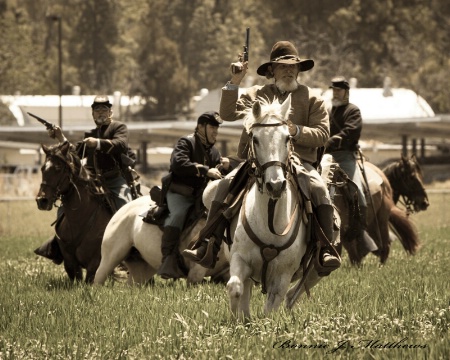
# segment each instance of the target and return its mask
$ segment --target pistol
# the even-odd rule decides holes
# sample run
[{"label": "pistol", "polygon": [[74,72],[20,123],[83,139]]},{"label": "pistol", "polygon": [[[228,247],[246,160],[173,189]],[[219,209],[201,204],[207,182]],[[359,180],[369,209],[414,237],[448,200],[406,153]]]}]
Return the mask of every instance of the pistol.
[{"label": "pistol", "polygon": [[29,112],[26,113],[36,119],[45,126],[47,130],[50,130],[54,128],[55,126],[55,125],[49,122],[44,119],[37,116]]},{"label": "pistol", "polygon": [[[249,50],[250,34],[250,30],[249,26],[246,30],[245,43],[243,46],[242,63],[247,62],[249,59]],[[242,69],[241,67],[234,64],[232,64],[231,69],[232,67],[232,71],[234,74],[239,73],[243,70]]]}]

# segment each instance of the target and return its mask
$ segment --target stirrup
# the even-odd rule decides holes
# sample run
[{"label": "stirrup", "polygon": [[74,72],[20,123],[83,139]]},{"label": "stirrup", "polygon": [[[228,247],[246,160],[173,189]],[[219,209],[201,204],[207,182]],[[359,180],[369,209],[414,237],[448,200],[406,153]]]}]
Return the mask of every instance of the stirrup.
[{"label": "stirrup", "polygon": [[[322,266],[327,269],[330,269],[330,271],[334,270],[340,267],[341,263],[339,259],[335,256],[329,253],[325,253],[324,253],[322,257]],[[324,260],[324,259],[326,254],[331,258],[325,265]]]},{"label": "stirrup", "polygon": [[315,259],[315,267],[318,274],[321,277],[327,276],[332,272],[337,269],[341,266],[341,262],[340,258],[333,255],[329,253],[327,254],[333,258],[331,262],[326,266],[325,267],[323,263],[324,253],[321,248],[316,252]]},{"label": "stirrup", "polygon": [[207,242],[205,255],[200,259],[196,258],[190,251],[183,251],[183,255],[190,260],[191,260],[200,265],[206,268],[214,268],[216,261],[214,253],[214,248],[215,238],[211,237]]}]

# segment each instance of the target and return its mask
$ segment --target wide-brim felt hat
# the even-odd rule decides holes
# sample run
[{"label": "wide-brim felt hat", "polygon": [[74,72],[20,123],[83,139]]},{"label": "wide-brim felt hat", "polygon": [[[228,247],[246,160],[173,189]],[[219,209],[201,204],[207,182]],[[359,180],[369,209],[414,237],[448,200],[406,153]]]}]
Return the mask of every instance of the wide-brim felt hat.
[{"label": "wide-brim felt hat", "polygon": [[302,72],[310,70],[314,67],[314,61],[310,59],[301,59],[298,54],[298,51],[292,43],[288,41],[278,41],[273,47],[271,51],[270,57],[270,61],[263,64],[259,66],[257,70],[257,74],[265,77],[270,65],[275,63],[290,64],[299,64],[299,71]]}]

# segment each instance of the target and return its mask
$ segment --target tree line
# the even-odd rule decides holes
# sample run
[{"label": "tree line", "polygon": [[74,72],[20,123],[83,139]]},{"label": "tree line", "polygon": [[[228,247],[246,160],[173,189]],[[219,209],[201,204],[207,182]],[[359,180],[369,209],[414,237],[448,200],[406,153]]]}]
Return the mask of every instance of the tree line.
[{"label": "tree line", "polygon": [[0,94],[58,94],[58,15],[61,20],[61,41],[63,72],[63,94],[71,94],[73,86],[79,86],[82,94],[112,93],[117,90],[126,95],[140,95],[147,100],[141,117],[148,119],[188,112],[189,100],[203,88],[214,89],[222,86],[229,78],[229,65],[242,50],[246,27],[251,27],[250,60],[250,73],[254,83],[262,83],[266,80],[256,75],[256,67],[268,60],[272,45],[279,40],[289,40],[295,44],[301,56],[315,60],[315,69],[301,74],[301,81],[311,87],[327,88],[331,77],[338,75],[358,78],[358,87],[381,87],[386,76],[392,78],[392,86],[412,89],[425,98],[437,113],[450,113],[449,60],[450,9],[445,0],[385,0],[373,1],[351,0],[280,0],[273,2],[258,0],[45,0],[0,0],[0,27],[2,34],[0,45]]}]

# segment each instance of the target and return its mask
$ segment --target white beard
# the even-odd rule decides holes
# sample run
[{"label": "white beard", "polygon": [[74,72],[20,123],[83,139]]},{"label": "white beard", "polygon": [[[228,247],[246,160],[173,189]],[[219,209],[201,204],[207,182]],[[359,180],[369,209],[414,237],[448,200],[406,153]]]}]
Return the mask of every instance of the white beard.
[{"label": "white beard", "polygon": [[111,122],[111,118],[106,116],[99,116],[98,118],[94,119],[94,123],[95,122],[97,126],[101,126],[109,124]]},{"label": "white beard", "polygon": [[348,98],[346,101],[345,99],[343,100],[333,98],[332,101],[332,106],[337,107],[345,105],[349,104],[348,103]]},{"label": "white beard", "polygon": [[282,93],[286,92],[290,92],[295,91],[298,87],[298,83],[294,78],[292,81],[288,82],[281,80],[276,81],[275,83],[277,87]]}]

